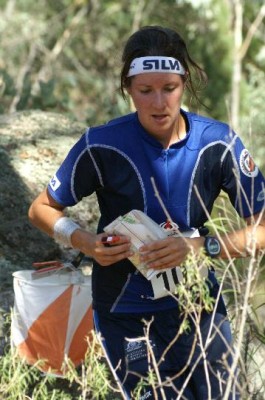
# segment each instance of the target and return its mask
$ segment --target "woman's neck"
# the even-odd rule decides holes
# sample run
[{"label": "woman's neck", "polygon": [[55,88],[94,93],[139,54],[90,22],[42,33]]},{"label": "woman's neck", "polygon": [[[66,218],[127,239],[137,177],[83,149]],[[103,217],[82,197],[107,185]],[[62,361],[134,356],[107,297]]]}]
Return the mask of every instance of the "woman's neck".
[{"label": "woman's neck", "polygon": [[180,112],[176,122],[175,127],[170,135],[163,137],[158,139],[162,145],[165,149],[169,148],[173,144],[177,143],[186,137],[187,132],[186,123],[184,118]]}]

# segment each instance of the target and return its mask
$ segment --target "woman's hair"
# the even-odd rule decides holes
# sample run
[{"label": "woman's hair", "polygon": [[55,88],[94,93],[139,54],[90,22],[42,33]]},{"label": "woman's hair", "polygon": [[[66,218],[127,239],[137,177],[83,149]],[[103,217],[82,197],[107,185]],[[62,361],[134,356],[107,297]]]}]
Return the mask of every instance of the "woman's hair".
[{"label": "woman's hair", "polygon": [[161,56],[172,57],[180,61],[186,71],[186,75],[183,78],[190,93],[193,96],[199,101],[193,81],[191,70],[195,72],[198,78],[199,82],[195,82],[197,87],[200,82],[206,84],[207,78],[204,70],[190,57],[185,43],[181,36],[175,31],[171,29],[158,26],[145,26],[130,36],[123,50],[122,59],[123,65],[120,76],[120,89],[124,99],[126,96],[126,88],[130,87],[132,77],[127,77],[127,76],[131,63],[135,58],[147,56]]}]

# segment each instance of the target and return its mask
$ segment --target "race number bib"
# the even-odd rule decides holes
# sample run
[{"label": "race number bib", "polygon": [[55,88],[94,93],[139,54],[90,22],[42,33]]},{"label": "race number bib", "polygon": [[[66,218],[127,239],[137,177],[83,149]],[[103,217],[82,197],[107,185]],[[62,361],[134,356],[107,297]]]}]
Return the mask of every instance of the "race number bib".
[{"label": "race number bib", "polygon": [[[161,270],[163,271],[159,272],[149,280],[152,286],[153,291],[154,295],[154,299],[158,299],[169,295],[169,293],[175,293],[176,285],[180,284],[183,280],[183,276],[182,271],[180,267],[174,267],[176,268]],[[208,276],[208,268],[204,265],[200,270],[200,274],[202,278],[206,279]]]},{"label": "race number bib", "polygon": [[168,269],[162,271],[154,276],[150,281],[154,294],[154,299],[156,299],[170,295],[169,294],[169,292],[174,293],[176,285],[183,281],[183,275],[180,267],[174,267],[176,268]]}]

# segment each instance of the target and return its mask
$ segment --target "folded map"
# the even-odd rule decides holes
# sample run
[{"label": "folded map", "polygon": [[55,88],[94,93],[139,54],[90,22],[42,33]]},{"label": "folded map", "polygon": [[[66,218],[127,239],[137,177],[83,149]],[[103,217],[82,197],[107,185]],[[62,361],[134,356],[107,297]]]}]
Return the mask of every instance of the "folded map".
[{"label": "folded map", "polygon": [[[103,230],[109,234],[125,235],[131,237],[132,249],[134,255],[129,259],[142,274],[149,280],[150,280],[159,273],[161,273],[161,270],[148,269],[146,264],[141,262],[139,252],[140,247],[153,241],[165,238],[172,235],[172,230],[167,231],[140,210],[133,210],[123,216],[120,216],[107,226]],[[191,231],[181,232],[175,231],[173,236],[198,237],[199,235],[198,230],[189,230]]]}]

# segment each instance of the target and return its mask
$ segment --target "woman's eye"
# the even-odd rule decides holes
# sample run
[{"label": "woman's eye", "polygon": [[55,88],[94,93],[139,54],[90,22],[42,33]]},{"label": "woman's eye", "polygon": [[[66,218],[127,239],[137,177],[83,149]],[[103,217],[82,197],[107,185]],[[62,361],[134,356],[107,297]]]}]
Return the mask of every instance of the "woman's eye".
[{"label": "woman's eye", "polygon": [[173,87],[169,86],[171,87],[166,87],[165,90],[167,92],[171,92],[175,90],[175,86]]},{"label": "woman's eye", "polygon": [[140,90],[140,93],[145,94],[146,94],[150,93],[150,89],[143,89],[145,90]]}]

